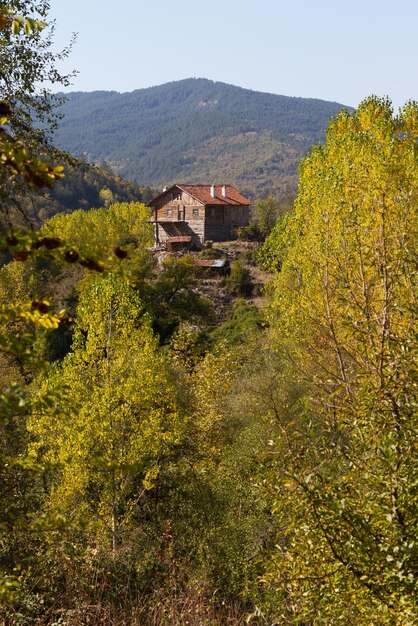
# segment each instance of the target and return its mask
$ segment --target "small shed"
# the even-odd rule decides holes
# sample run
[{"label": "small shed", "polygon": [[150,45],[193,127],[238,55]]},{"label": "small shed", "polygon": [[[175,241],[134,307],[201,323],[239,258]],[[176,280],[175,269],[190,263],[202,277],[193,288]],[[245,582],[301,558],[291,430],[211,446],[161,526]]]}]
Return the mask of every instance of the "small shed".
[{"label": "small shed", "polygon": [[229,261],[226,259],[196,259],[195,264],[199,267],[205,268],[210,274],[218,274],[222,275],[226,274],[229,270]]}]

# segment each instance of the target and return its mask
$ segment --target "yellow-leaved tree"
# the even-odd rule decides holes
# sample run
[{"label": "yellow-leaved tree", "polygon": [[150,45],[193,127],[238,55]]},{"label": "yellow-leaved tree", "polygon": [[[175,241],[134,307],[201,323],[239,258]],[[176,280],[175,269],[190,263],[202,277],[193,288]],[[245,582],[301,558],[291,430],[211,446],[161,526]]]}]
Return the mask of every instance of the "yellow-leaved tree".
[{"label": "yellow-leaved tree", "polygon": [[389,101],[371,96],[352,114],[343,111],[329,126],[325,145],[314,148],[302,165],[300,187],[293,217],[279,245],[284,263],[275,283],[272,324],[275,328],[284,362],[288,363],[289,378],[303,389],[298,405],[282,416],[282,433],[275,442],[277,463],[269,482],[276,491],[273,509],[281,529],[265,580],[280,589],[283,613],[290,623],[316,623],[411,624],[417,623],[418,531],[418,449],[416,444],[417,414],[417,311],[418,105],[409,102],[395,118]]},{"label": "yellow-leaved tree", "polygon": [[183,424],[164,358],[157,350],[157,343],[138,297],[128,281],[115,274],[98,279],[80,298],[72,352],[49,375],[43,386],[47,389],[65,388],[54,406],[32,416],[28,428],[36,439],[33,448],[41,460],[59,468],[52,480],[51,493],[47,508],[66,514],[68,520],[85,519],[95,543],[116,554],[122,535],[129,527],[142,503],[142,498],[155,484],[161,466],[181,438]]}]

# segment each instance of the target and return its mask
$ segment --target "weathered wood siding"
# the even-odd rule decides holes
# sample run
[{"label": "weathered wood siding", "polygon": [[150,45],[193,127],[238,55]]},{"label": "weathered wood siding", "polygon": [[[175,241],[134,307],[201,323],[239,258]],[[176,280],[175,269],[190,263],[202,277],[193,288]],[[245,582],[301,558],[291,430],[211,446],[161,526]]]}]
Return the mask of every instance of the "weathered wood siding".
[{"label": "weathered wood siding", "polygon": [[205,206],[205,236],[206,240],[221,241],[227,241],[235,238],[235,229],[240,226],[244,226],[248,225],[249,219],[249,208],[246,206],[232,206],[223,205],[219,206]]},{"label": "weathered wood siding", "polygon": [[195,203],[186,206],[186,220],[190,227],[195,233],[201,243],[205,242],[205,222],[204,217],[205,209],[203,205],[198,205],[192,197],[191,199]]},{"label": "weathered wood siding", "polygon": [[170,192],[170,197],[161,198],[155,208],[155,212],[152,220],[157,223],[155,227],[158,233],[158,236],[156,231],[156,240],[163,244],[165,243],[168,237],[179,235],[191,235],[198,244],[204,242],[204,208],[203,204],[199,204],[195,199],[188,194],[176,189]]}]

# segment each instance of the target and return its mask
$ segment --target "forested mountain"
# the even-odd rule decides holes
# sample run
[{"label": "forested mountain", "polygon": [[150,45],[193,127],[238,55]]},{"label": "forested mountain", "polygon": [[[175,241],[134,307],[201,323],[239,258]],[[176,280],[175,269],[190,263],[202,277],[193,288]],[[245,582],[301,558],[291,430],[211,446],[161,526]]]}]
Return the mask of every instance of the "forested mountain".
[{"label": "forested mountain", "polygon": [[77,156],[86,155],[91,162],[109,161],[116,173],[145,185],[160,186],[178,180],[186,180],[193,183],[209,180],[226,180],[251,195],[267,195],[271,193],[284,198],[295,193],[297,182],[297,164],[310,146],[322,140],[330,117],[334,116],[342,107],[339,103],[261,93],[211,80],[191,78],[150,88],[123,93],[101,91],[89,93],[79,92],[70,93],[62,109],[64,117],[55,135],[55,143],[61,148]]},{"label": "forested mountain", "polygon": [[116,202],[142,202],[146,203],[157,193],[148,187],[141,187],[135,182],[126,180],[114,174],[111,169],[106,163],[102,163],[100,167],[82,161],[65,167],[64,177],[60,180],[50,189],[37,190],[31,194],[20,197],[19,202],[24,208],[27,215],[31,215],[31,209],[37,215],[33,221],[41,223],[52,216],[59,213],[69,213],[78,209],[88,210],[92,208],[107,207]]}]

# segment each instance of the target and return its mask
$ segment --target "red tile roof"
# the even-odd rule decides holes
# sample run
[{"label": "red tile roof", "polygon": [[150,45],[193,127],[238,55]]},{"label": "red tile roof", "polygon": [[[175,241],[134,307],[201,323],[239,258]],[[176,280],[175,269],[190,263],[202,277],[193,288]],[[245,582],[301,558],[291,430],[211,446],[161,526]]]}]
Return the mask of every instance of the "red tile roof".
[{"label": "red tile roof", "polygon": [[[177,186],[197,199],[207,204],[217,204],[240,205],[251,206],[251,201],[246,198],[235,188],[231,185],[214,185],[215,191],[215,197],[211,197],[211,185],[177,185]],[[222,194],[222,187],[225,186],[226,194],[225,198]]]},{"label": "red tile roof", "polygon": [[[211,185],[197,185],[178,184],[173,185],[164,192],[152,199],[149,204],[152,206],[153,202],[171,192],[175,188],[179,188],[206,205],[230,205],[234,206],[239,205],[249,206],[252,204],[250,200],[246,198],[235,188],[231,185],[214,185],[215,189],[215,197],[211,197]],[[225,198],[222,194],[222,188],[225,187],[226,193]]]}]

